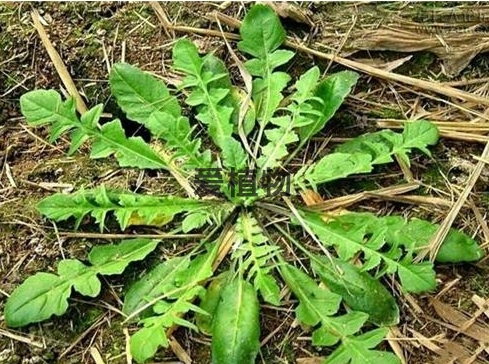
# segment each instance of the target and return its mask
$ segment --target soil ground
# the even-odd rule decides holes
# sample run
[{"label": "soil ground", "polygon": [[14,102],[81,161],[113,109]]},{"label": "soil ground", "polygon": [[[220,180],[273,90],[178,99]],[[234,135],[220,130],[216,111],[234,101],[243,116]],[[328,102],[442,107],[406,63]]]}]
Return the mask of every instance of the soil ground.
[{"label": "soil ground", "polygon": [[[30,11],[37,8],[44,19],[46,30],[88,105],[105,104],[107,112],[118,113],[108,91],[107,77],[109,65],[122,59],[163,77],[171,77],[168,71],[173,37],[167,35],[149,4],[112,2],[94,3],[5,3],[0,5],[0,313],[10,292],[26,278],[38,271],[54,271],[58,260],[64,257],[85,258],[91,246],[103,242],[92,239],[68,238],[58,235],[59,231],[72,231],[71,224],[54,224],[42,218],[35,209],[37,201],[55,192],[91,187],[103,184],[141,192],[161,193],[174,190],[167,175],[142,173],[119,168],[113,160],[90,160],[85,147],[72,157],[65,156],[69,141],[62,140],[54,145],[47,144],[47,129],[28,127],[20,114],[19,98],[24,92],[37,88],[62,89],[62,83],[31,22]],[[67,315],[19,330],[6,329],[0,315],[0,363],[93,363],[93,347],[99,352],[105,363],[126,363],[126,339],[120,317],[107,307],[119,307],[125,284],[135,279],[145,266],[135,264],[125,276],[106,279],[102,296],[92,300],[74,294]],[[476,264],[437,266],[438,291],[419,296],[398,295],[402,313],[397,342],[409,363],[438,363],[445,355],[466,358],[465,363],[484,363],[489,361],[489,353],[479,348],[489,340],[478,340],[464,332],[454,332],[450,316],[442,317],[433,308],[432,299],[436,299],[472,317],[477,312],[477,324],[487,329],[488,320],[471,300],[474,295],[489,299],[488,262],[484,260]],[[358,85],[328,127],[315,142],[319,145],[332,136],[344,138],[375,130],[378,120],[404,119],[423,112],[428,120],[457,122],[474,120],[474,112],[484,113],[484,106],[460,102],[422,90],[362,74]],[[331,29],[337,30],[337,45],[325,44],[325,48],[348,49],[348,32],[368,30],[388,17],[411,11],[413,20],[418,14],[434,14],[440,4],[420,3],[407,5],[386,3],[368,4],[303,3],[299,6],[312,20],[313,27],[288,19],[284,21],[288,34],[311,43],[331,39]],[[415,193],[450,201],[456,199],[483,148],[484,143],[464,141],[446,137],[434,148],[432,158],[416,155],[411,169],[414,177],[425,185]],[[487,82],[465,82],[489,77],[489,64],[484,55],[478,55],[456,76],[445,74],[443,60],[427,51],[401,53],[388,50],[349,51],[350,57],[382,67],[387,63],[412,54],[394,72],[417,78],[441,82],[460,81],[459,88],[483,96],[487,95]],[[278,310],[265,307],[262,319],[262,338],[273,335],[262,349],[258,363],[315,363],[314,358],[327,354],[310,346],[310,334],[294,323],[291,306]],[[489,204],[487,171],[484,171],[471,194],[472,206],[464,206],[454,225],[487,246],[487,240],[477,214],[485,220]],[[325,198],[388,186],[401,181],[404,176],[399,166],[393,165],[365,178],[361,177],[328,186],[319,192]],[[395,212],[441,222],[448,212],[447,206],[366,200],[353,208],[386,214]],[[171,2],[162,5],[173,23],[205,29],[218,27],[206,16],[223,4]],[[205,336],[181,329],[174,336],[196,364],[209,363],[210,340]],[[214,51],[223,58],[235,73],[236,69],[221,38],[182,34],[175,35],[192,37],[203,51]],[[287,70],[295,77],[315,63],[332,73],[345,67],[299,53]],[[221,11],[240,20],[244,12],[242,4],[234,2]],[[154,362],[179,362],[171,350],[160,350]],[[173,252],[171,242],[151,258],[157,260]],[[432,346],[443,346],[442,352],[435,354]],[[461,9],[457,4],[451,3],[450,8]]]}]

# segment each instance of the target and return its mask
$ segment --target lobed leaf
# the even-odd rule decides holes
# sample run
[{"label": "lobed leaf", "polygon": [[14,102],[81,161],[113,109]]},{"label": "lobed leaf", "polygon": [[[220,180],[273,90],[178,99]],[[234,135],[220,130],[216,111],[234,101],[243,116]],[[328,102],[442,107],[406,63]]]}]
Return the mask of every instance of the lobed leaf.
[{"label": "lobed leaf", "polygon": [[256,113],[258,121],[262,130],[268,123],[274,114],[280,103],[283,98],[282,91],[290,80],[290,76],[283,72],[273,72],[273,70],[289,61],[295,54],[291,51],[277,49],[285,42],[285,32],[278,17],[272,9],[268,6],[259,4],[252,7],[243,20],[240,30],[241,40],[238,44],[238,49],[256,58],[246,61],[245,66],[252,75],[258,77],[253,80],[252,89],[252,98],[256,109]]},{"label": "lobed leaf", "polygon": [[115,155],[121,167],[136,167],[144,169],[167,169],[167,161],[154,150],[140,137],[131,137],[127,138],[119,120],[114,120],[101,126],[98,123],[102,110],[103,105],[98,105],[91,109],[79,118],[76,114],[74,101],[70,99],[62,102],[60,95],[55,91],[35,90],[22,95],[20,100],[22,112],[28,122],[33,125],[51,124],[50,142],[56,140],[64,133],[72,130],[72,144],[68,153],[74,153],[88,138],[93,140],[91,158],[101,158]]},{"label": "lobed leaf", "polygon": [[246,155],[240,143],[232,137],[234,127],[231,118],[235,109],[229,101],[230,89],[226,82],[222,84],[218,81],[229,77],[226,71],[220,67],[210,67],[208,60],[211,56],[200,57],[196,46],[190,40],[182,39],[175,43],[173,50],[173,66],[175,70],[185,73],[186,77],[180,87],[192,89],[186,100],[187,104],[197,108],[197,119],[207,125],[209,135],[217,146],[221,149],[224,165],[229,168],[241,168],[243,163],[246,159]]},{"label": "lobed leaf", "polygon": [[400,359],[394,354],[389,352],[377,350],[372,350],[383,341],[388,332],[388,328],[377,328],[366,333],[343,341],[341,346],[335,350],[332,354],[328,356],[323,364],[400,364]]},{"label": "lobed leaf", "polygon": [[318,84],[314,91],[314,95],[317,101],[312,103],[314,110],[318,111],[319,113],[310,124],[302,126],[299,130],[299,135],[302,145],[314,135],[319,132],[337,111],[358,80],[359,76],[357,73],[350,71],[343,71],[330,75]]},{"label": "lobed leaf", "polygon": [[156,267],[139,282],[133,285],[127,295],[124,304],[124,312],[132,317],[136,316],[145,308],[151,307],[154,312],[150,314],[146,309],[144,316],[139,322],[142,326],[130,339],[131,353],[137,362],[143,362],[152,357],[160,346],[167,347],[169,343],[165,331],[174,325],[184,326],[192,329],[196,329],[195,325],[181,317],[185,312],[192,311],[205,315],[206,311],[190,302],[205,290],[200,286],[201,282],[212,276],[212,266],[218,250],[218,244],[214,244],[207,253],[199,256],[192,260],[188,256],[181,258],[174,258]]},{"label": "lobed leaf", "polygon": [[58,193],[45,198],[37,205],[37,209],[45,216],[56,221],[62,221],[74,217],[76,229],[87,215],[91,215],[103,230],[108,213],[113,213],[121,228],[125,229],[130,225],[146,225],[161,226],[171,221],[175,215],[180,213],[197,211],[201,213],[216,214],[221,210],[229,209],[228,204],[177,197],[169,196],[154,196],[108,190],[102,187],[89,190],[84,190],[69,194]]},{"label": "lobed leaf", "polygon": [[170,303],[166,302],[162,302],[154,306],[154,310],[157,315],[149,317],[141,320],[142,328],[138,330],[135,334],[131,336],[130,341],[131,354],[138,363],[142,363],[154,356],[160,346],[168,348],[169,342],[166,336],[166,330],[175,325],[183,326],[195,329],[195,325],[180,317],[189,311],[206,313],[198,307],[189,302],[204,288],[198,286],[194,286],[186,291],[174,301]]},{"label": "lobed leaf", "polygon": [[418,149],[428,155],[431,155],[427,147],[436,144],[439,135],[437,127],[424,119],[406,123],[402,134],[396,133],[390,130],[383,130],[375,133],[365,134],[341,145],[336,150],[337,152],[352,153],[365,153],[371,155],[373,165],[391,162],[394,155],[398,155],[409,165],[408,153],[413,149]]},{"label": "lobed leaf", "polygon": [[388,290],[384,287],[380,281],[374,278],[368,273],[349,263],[338,259],[315,256],[311,261],[313,270],[320,278],[323,283],[333,292],[341,296],[348,306],[354,310],[367,313],[370,321],[380,326],[387,326],[396,325],[399,321],[399,310],[394,298]]},{"label": "lobed leaf", "polygon": [[61,261],[58,265],[58,274],[40,272],[28,278],[12,292],[6,303],[4,312],[6,324],[11,327],[17,327],[24,326],[30,323],[46,320],[53,315],[61,315],[66,312],[70,295],[73,288],[81,294],[92,297],[98,296],[102,285],[96,275],[100,274],[107,275],[120,274],[130,262],[144,259],[148,254],[156,248],[158,241],[146,239],[130,239],[116,245],[110,245],[94,247],[89,255],[89,260],[92,265],[88,266],[77,260],[69,259]]},{"label": "lobed leaf", "polygon": [[166,142],[165,146],[173,151],[172,160],[177,159],[179,164],[187,170],[192,170],[198,168],[209,168],[213,165],[212,160],[211,153],[209,149],[203,152],[200,151],[201,145],[201,139],[192,135],[192,130],[188,118],[181,116],[175,117],[166,113],[160,112],[155,112],[149,119],[148,123],[155,124],[162,123],[163,125],[158,136]]},{"label": "lobed leaf", "polygon": [[387,334],[387,329],[379,329],[370,331],[364,334],[358,334],[368,318],[368,314],[361,312],[353,311],[340,316],[334,316],[337,312],[342,298],[338,295],[318,286],[313,279],[299,269],[287,263],[283,263],[280,267],[281,274],[287,285],[299,300],[299,305],[296,309],[296,317],[302,323],[315,328],[312,334],[312,344],[318,346],[326,346],[339,345],[331,355],[326,359],[325,363],[347,364],[352,363],[363,363],[375,352],[385,364],[398,363],[397,358],[393,354],[371,349],[377,346]]},{"label": "lobed leaf", "polygon": [[131,286],[125,296],[123,308],[123,312],[128,316],[132,316],[145,306],[150,307],[163,297],[170,299],[178,298],[183,292],[197,285],[202,281],[212,276],[212,265],[216,255],[216,246],[205,254],[200,255],[193,259],[188,255],[184,257],[174,257],[156,266],[152,270]]},{"label": "lobed leaf", "polygon": [[183,164],[187,170],[195,168],[205,168],[211,166],[211,157],[209,149],[204,153],[200,152],[201,139],[193,137],[188,118],[181,115],[181,110],[177,98],[171,95],[166,86],[154,76],[135,67],[124,63],[115,63],[111,69],[109,80],[112,94],[116,97],[117,103],[126,114],[129,119],[139,122],[145,126],[153,135],[166,141],[166,146],[174,151],[173,159],[179,158],[184,160]]},{"label": "lobed leaf", "polygon": [[285,108],[289,115],[279,117],[271,118],[270,122],[279,127],[272,129],[266,130],[265,135],[269,141],[262,149],[262,154],[257,161],[257,165],[263,170],[270,168],[275,168],[281,165],[280,161],[288,155],[287,145],[299,140],[296,130],[300,127],[303,127],[314,122],[315,118],[319,117],[319,113],[315,111],[311,103],[313,100],[313,92],[318,80],[320,71],[318,67],[313,67],[301,76],[295,85],[296,91],[291,97],[292,102]]},{"label": "lobed leaf", "polygon": [[[358,229],[363,229],[369,234],[381,229],[386,229],[385,237],[386,243],[392,246],[399,246],[406,250],[408,254],[415,255],[422,249],[426,248],[439,227],[440,226],[418,218],[406,219],[401,216],[391,216],[379,217],[370,213],[359,213],[349,212],[340,216],[331,217],[339,223],[337,227],[342,227],[345,232]],[[443,242],[435,259],[436,262],[445,263],[455,263],[476,261],[480,259],[484,256],[484,252],[473,238],[457,230],[452,228]]]},{"label": "lobed leaf", "polygon": [[[415,218],[407,220],[399,216],[390,216],[381,218],[387,226],[387,243],[400,245],[404,247],[415,254],[420,250],[428,247],[431,239],[439,228],[439,224],[434,224],[427,221]],[[436,256],[435,261],[442,263],[451,263],[470,262],[479,260],[484,256],[484,252],[477,242],[469,236],[451,227],[447,236],[443,242]]]},{"label": "lobed leaf", "polygon": [[377,132],[363,135],[341,145],[331,154],[327,155],[314,164],[301,168],[292,179],[294,184],[303,188],[308,184],[314,188],[319,184],[343,178],[353,174],[372,172],[375,165],[383,164],[392,162],[395,154],[409,163],[407,155],[415,148],[429,154],[427,146],[435,144],[438,137],[438,130],[434,125],[426,121],[416,121],[407,124],[402,134],[396,133],[390,130],[384,130]]},{"label": "lobed leaf", "polygon": [[[381,226],[369,232],[366,226],[350,226],[350,229],[345,229],[338,220],[325,223],[320,214],[309,212],[303,212],[303,218],[309,227],[317,236],[322,243],[327,246],[335,246],[340,258],[345,261],[351,259],[357,252],[362,252],[364,256],[364,270],[369,270],[378,266],[383,262],[383,268],[379,275],[386,273],[398,273],[401,285],[406,291],[415,293],[434,290],[436,286],[435,275],[432,262],[424,262],[415,264],[409,255],[402,257],[402,251],[396,246],[391,246],[385,252],[383,248],[386,246],[386,228]],[[367,234],[372,236],[367,240]]]},{"label": "lobed leaf", "polygon": [[238,217],[236,225],[236,240],[235,244],[236,248],[233,253],[232,258],[236,260],[242,260],[240,263],[240,268],[243,272],[248,271],[247,279],[253,282],[255,289],[259,291],[264,300],[274,305],[280,305],[280,289],[274,278],[270,273],[274,267],[269,263],[280,251],[280,247],[269,244],[269,242],[255,218],[243,213]]}]

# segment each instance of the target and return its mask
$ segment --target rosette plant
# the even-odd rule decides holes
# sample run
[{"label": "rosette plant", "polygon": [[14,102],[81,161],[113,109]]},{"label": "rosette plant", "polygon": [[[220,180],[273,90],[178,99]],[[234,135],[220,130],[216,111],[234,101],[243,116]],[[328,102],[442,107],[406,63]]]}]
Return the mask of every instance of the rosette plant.
[{"label": "rosette plant", "polygon": [[[140,279],[124,290],[123,322],[131,327],[130,351],[134,359],[141,363],[155,356],[159,349],[169,346],[169,332],[179,325],[212,336],[211,356],[213,364],[254,363],[260,348],[260,303],[279,306],[293,299],[296,319],[312,334],[312,345],[326,347],[324,363],[399,363],[398,358],[381,344],[390,326],[399,322],[399,309],[391,292],[382,283],[385,276],[394,277],[404,292],[420,293],[436,289],[434,263],[415,259],[438,227],[425,220],[347,211],[327,214],[302,205],[296,194],[353,175],[371,173],[377,166],[393,162],[395,155],[409,165],[409,153],[418,152],[430,155],[428,147],[437,143],[438,129],[427,121],[407,122],[402,134],[387,129],[362,135],[340,145],[316,160],[307,161],[299,170],[290,167],[290,162],[330,120],[357,82],[358,74],[347,70],[322,77],[318,66],[310,68],[293,83],[282,67],[294,57],[293,51],[282,48],[286,34],[276,14],[266,5],[253,5],[242,22],[237,48],[247,60],[243,64],[251,79],[246,90],[233,85],[225,64],[212,53],[203,56],[189,39],[178,39],[173,48],[173,70],[184,77],[176,89],[169,89],[160,79],[129,64],[113,64],[109,79],[111,93],[126,116],[151,132],[151,141],[127,134],[118,118],[101,124],[102,105],[97,105],[79,117],[72,98],[64,100],[55,90],[32,90],[21,97],[21,110],[30,126],[49,125],[51,143],[67,134],[72,142],[67,154],[75,153],[85,142],[91,145],[91,158],[115,158],[121,167],[169,173],[181,187],[175,195],[163,196],[116,190],[103,186],[67,194],[57,193],[40,201],[37,207],[42,215],[57,222],[70,220],[77,230],[91,221],[107,231],[106,220],[115,220],[122,231],[133,225],[171,227],[173,232],[199,232],[204,238],[181,254],[165,259],[144,271]],[[161,239],[136,238],[93,247],[86,260],[66,259],[59,261],[56,273],[41,272],[31,276],[12,292],[4,308],[5,321],[9,327],[20,327],[66,313],[72,291],[93,298],[103,289],[99,276],[121,274],[129,264],[157,254],[156,249]],[[478,260],[483,253],[475,241],[459,231],[451,230],[436,258],[443,263]],[[214,192],[199,193],[198,174],[219,172],[221,180]],[[253,194],[239,193],[241,181],[256,182]]]}]

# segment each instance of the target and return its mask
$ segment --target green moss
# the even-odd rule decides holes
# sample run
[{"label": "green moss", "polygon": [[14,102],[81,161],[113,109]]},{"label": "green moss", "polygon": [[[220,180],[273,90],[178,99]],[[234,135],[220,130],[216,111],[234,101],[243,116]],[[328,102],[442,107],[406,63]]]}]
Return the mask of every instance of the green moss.
[{"label": "green moss", "polygon": [[422,175],[422,181],[427,185],[437,188],[443,188],[445,187],[445,183],[444,179],[440,170],[440,166],[438,165],[433,165],[425,171]]},{"label": "green moss", "polygon": [[469,291],[478,295],[482,297],[487,297],[489,293],[489,284],[487,280],[487,276],[484,274],[476,274],[469,278],[467,282]]},{"label": "green moss", "polygon": [[382,109],[377,111],[373,111],[376,113],[381,117],[387,119],[404,119],[404,115],[403,115],[402,111],[396,108],[386,107]]}]

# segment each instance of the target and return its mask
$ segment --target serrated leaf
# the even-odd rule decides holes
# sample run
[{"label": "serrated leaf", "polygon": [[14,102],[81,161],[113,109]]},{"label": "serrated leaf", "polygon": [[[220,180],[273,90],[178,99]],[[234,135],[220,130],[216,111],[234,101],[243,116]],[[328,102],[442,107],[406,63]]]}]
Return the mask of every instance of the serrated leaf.
[{"label": "serrated leaf", "polygon": [[184,212],[200,211],[215,214],[222,209],[229,209],[229,205],[221,203],[169,196],[155,196],[106,190],[103,186],[92,190],[84,190],[69,194],[58,193],[43,199],[37,206],[38,211],[44,215],[56,221],[62,221],[73,217],[76,221],[76,229],[84,217],[90,215],[94,217],[102,230],[104,226],[106,217],[109,212],[114,214],[121,228],[125,229],[129,224],[159,226],[172,220],[175,215]]},{"label": "serrated leaf", "polygon": [[343,341],[341,346],[334,351],[324,362],[324,364],[399,364],[400,360],[395,354],[388,352],[371,349],[377,347],[387,334],[389,328],[379,328],[363,334]]},{"label": "serrated leaf", "polygon": [[259,338],[260,334],[259,311],[259,305],[255,290],[251,284],[238,277],[226,285],[222,292],[220,301],[216,309],[212,329],[212,343],[211,347],[213,364],[227,364],[231,363],[250,364],[254,364],[260,345]]},{"label": "serrated leaf", "polygon": [[341,300],[341,296],[324,289],[317,286],[313,279],[299,269],[289,264],[281,264],[280,269],[281,274],[285,282],[299,300],[300,304],[296,309],[296,314],[298,319],[305,324],[310,326],[314,326],[321,322],[328,322],[330,316],[334,315],[338,311]]},{"label": "serrated leaf", "polygon": [[257,165],[263,170],[279,167],[281,165],[280,161],[288,155],[287,145],[299,140],[296,131],[299,128],[314,122],[313,116],[318,117],[313,112],[313,108],[308,102],[313,97],[312,93],[319,77],[319,68],[313,67],[301,76],[295,85],[296,91],[291,97],[292,103],[289,104],[286,109],[290,115],[280,117],[272,118],[270,122],[280,127],[264,131],[269,142],[262,148],[262,154],[257,161]]},{"label": "serrated leaf", "polygon": [[[218,80],[229,78],[228,74],[220,67],[209,67],[206,59],[210,56],[200,57],[196,46],[190,41],[186,39],[181,39],[175,43],[173,50],[173,67],[178,71],[183,72],[187,75],[180,87],[192,89],[186,100],[186,104],[196,107],[198,112],[196,118],[207,125],[209,135],[223,153],[223,161],[225,166],[229,168],[233,167],[237,168],[236,162],[241,160],[246,159],[246,155],[240,143],[232,137],[234,127],[231,121],[231,117],[234,111],[232,103],[229,102],[230,88],[226,87],[227,83],[219,83]],[[213,72],[223,72],[214,74]],[[229,153],[231,149],[233,153]]]},{"label": "serrated leaf", "polygon": [[257,119],[262,129],[267,125],[275,112],[280,102],[283,98],[282,91],[290,80],[290,76],[282,72],[272,72],[275,68],[286,63],[294,56],[293,52],[285,50],[276,50],[282,45],[285,40],[285,32],[278,17],[272,9],[265,5],[255,5],[249,11],[245,17],[240,28],[241,40],[238,44],[238,49],[256,58],[246,61],[245,66],[252,75],[260,77],[253,80],[252,91],[252,97],[256,110]]},{"label": "serrated leaf", "polygon": [[[421,219],[415,218],[408,220],[400,216],[392,216],[378,217],[370,213],[356,213],[350,212],[343,215],[334,217],[335,220],[341,222],[345,229],[352,230],[363,227],[368,234],[383,225],[386,230],[386,243],[393,246],[401,246],[410,254],[416,254],[422,249],[426,248],[439,227],[439,225]],[[435,259],[436,262],[447,263],[454,263],[475,261],[481,259],[484,255],[483,251],[474,239],[467,235],[457,230],[452,228],[443,242]]]},{"label": "serrated leaf", "polygon": [[319,184],[346,177],[353,174],[370,172],[375,165],[383,164],[392,162],[395,154],[409,163],[407,155],[414,148],[427,152],[427,146],[435,144],[438,136],[437,127],[426,121],[416,121],[409,124],[401,135],[390,130],[385,130],[360,136],[339,146],[334,153],[327,155],[314,164],[301,168],[292,179],[296,185],[305,188],[307,183],[314,188]]},{"label": "serrated leaf", "polygon": [[296,316],[298,320],[305,324],[315,328],[312,334],[313,345],[320,346],[331,346],[340,342],[340,348],[346,342],[355,338],[354,335],[358,333],[368,319],[368,314],[362,312],[354,311],[338,316],[333,316],[338,311],[341,300],[340,296],[324,288],[319,287],[313,279],[299,269],[286,263],[280,265],[280,270],[285,282],[299,300],[299,305],[296,309]]},{"label": "serrated leaf", "polygon": [[378,280],[351,264],[335,258],[330,258],[315,256],[311,261],[313,269],[316,273],[331,291],[341,296],[343,299],[353,310],[368,313],[370,321],[380,326],[387,326],[396,325],[399,321],[399,310],[394,298],[388,290]]},{"label": "serrated leaf", "polygon": [[166,336],[166,330],[174,324],[191,328],[196,328],[193,324],[180,317],[189,311],[201,312],[200,308],[190,303],[193,298],[198,295],[203,288],[199,286],[194,286],[186,291],[174,301],[170,303],[163,303],[153,306],[157,315],[145,318],[139,322],[143,325],[130,339],[130,343],[131,353],[133,357],[138,363],[142,363],[154,356],[157,350],[160,346],[167,347],[169,342]]},{"label": "serrated leaf", "polygon": [[25,326],[30,323],[42,321],[53,315],[60,315],[67,311],[69,298],[73,286],[81,294],[93,297],[100,293],[100,282],[97,278],[97,274],[109,275],[114,274],[120,274],[130,262],[142,259],[155,249],[159,241],[146,239],[131,239],[116,245],[101,246],[93,248],[89,256],[92,266],[87,266],[77,260],[70,259],[61,261],[58,266],[58,274],[44,273],[39,273],[26,279],[22,284],[13,291],[5,306],[5,320],[8,326],[13,327]]},{"label": "serrated leaf", "polygon": [[342,71],[329,76],[318,84],[314,91],[314,96],[318,98],[321,101],[312,102],[314,109],[321,113],[315,117],[313,122],[299,129],[299,135],[302,144],[322,129],[325,125],[332,117],[340,107],[344,100],[358,80],[359,76],[357,73],[350,71]]},{"label": "serrated leaf", "polygon": [[390,130],[384,130],[373,133],[365,134],[341,145],[335,150],[339,152],[360,153],[367,153],[371,155],[373,164],[381,164],[390,162],[395,154],[407,160],[409,166],[409,162],[407,155],[413,149],[418,149],[429,155],[428,146],[436,144],[438,137],[438,130],[436,126],[427,121],[421,120],[417,121],[409,122],[405,124],[405,128],[402,134],[396,133]]},{"label": "serrated leaf", "polygon": [[247,272],[247,280],[252,281],[256,290],[259,291],[264,300],[274,305],[280,305],[280,289],[274,278],[270,275],[273,265],[270,265],[270,261],[279,254],[280,250],[278,246],[267,244],[268,240],[262,230],[255,218],[244,213],[237,218],[236,229],[236,248],[231,257],[235,260],[242,259],[240,267],[243,272]]},{"label": "serrated leaf", "polygon": [[[50,141],[56,140],[64,133],[73,129],[70,153],[79,148],[82,142],[92,138],[93,142],[91,158],[101,158],[115,155],[121,167],[135,167],[151,169],[168,169],[167,161],[154,150],[140,137],[131,137],[127,138],[119,120],[114,120],[101,126],[97,123],[101,113],[102,105],[98,105],[90,110],[79,119],[76,114],[73,99],[61,103],[61,98],[57,92],[53,91],[35,90],[23,95],[21,99],[21,109],[28,122],[34,125],[39,125],[52,122]],[[44,96],[48,102],[41,103]]]},{"label": "serrated leaf", "polygon": [[[382,273],[398,273],[401,280],[401,284],[404,290],[416,293],[433,290],[436,286],[435,275],[433,270],[433,266],[425,263],[413,263],[411,257],[407,256],[401,260],[402,251],[397,247],[392,245],[388,251],[380,250],[385,246],[386,242],[385,238],[387,228],[381,224],[375,227],[375,230],[368,230],[369,226],[357,226],[353,225],[348,228],[342,225],[342,221],[348,224],[348,220],[336,220],[325,223],[320,214],[312,212],[303,212],[302,216],[305,222],[325,246],[335,246],[340,258],[345,261],[351,259],[356,253],[361,252],[363,253],[366,266],[371,269],[382,263],[383,267]],[[366,240],[368,231],[372,234],[371,238]]]},{"label": "serrated leaf", "polygon": [[172,160],[176,159],[178,164],[180,164],[187,170],[191,170],[197,168],[208,168],[212,166],[211,154],[209,149],[203,152],[200,151],[201,145],[201,139],[193,136],[189,121],[187,117],[179,116],[175,117],[165,112],[154,112],[148,119],[147,124],[156,124],[160,125],[157,136],[166,141],[166,147],[173,151]]}]

